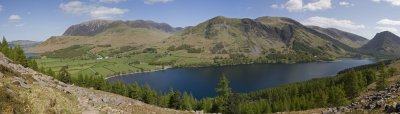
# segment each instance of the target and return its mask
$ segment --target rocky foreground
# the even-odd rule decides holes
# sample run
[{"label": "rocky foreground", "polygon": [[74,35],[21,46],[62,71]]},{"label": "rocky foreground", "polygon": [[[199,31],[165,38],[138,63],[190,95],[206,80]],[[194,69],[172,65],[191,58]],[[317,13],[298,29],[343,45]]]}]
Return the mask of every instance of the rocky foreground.
[{"label": "rocky foreground", "polygon": [[358,112],[371,113],[400,113],[400,81],[397,81],[397,82],[391,85],[383,91],[380,91],[367,94],[359,100],[350,104],[349,106],[337,107],[333,108],[329,108],[321,112],[324,114],[341,113],[354,113]]},{"label": "rocky foreground", "polygon": [[149,113],[154,114],[159,113],[166,114],[171,113],[176,114],[195,113],[162,108],[146,104],[142,102],[118,95],[106,92],[69,85],[56,80],[51,77],[37,72],[33,70],[14,63],[2,54],[0,54],[0,108],[0,113],[33,113],[37,114],[42,113],[79,113],[88,114],[109,113],[113,114],[115,113],[119,114],[144,113]]}]

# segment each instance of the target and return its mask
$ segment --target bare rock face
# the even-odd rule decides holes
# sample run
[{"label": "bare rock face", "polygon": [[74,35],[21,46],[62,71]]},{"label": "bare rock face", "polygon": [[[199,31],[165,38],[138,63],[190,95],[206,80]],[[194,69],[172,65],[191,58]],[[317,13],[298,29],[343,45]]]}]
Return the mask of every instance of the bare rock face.
[{"label": "bare rock face", "polygon": [[67,29],[63,35],[66,36],[93,36],[97,34],[102,32],[108,28],[113,21],[107,20],[93,20],[91,21],[90,21],[75,25],[73,25]]},{"label": "bare rock face", "polygon": [[103,20],[93,20],[85,22],[84,22],[80,24],[70,26],[64,33],[63,36],[94,36],[100,33],[105,31],[110,28],[117,26],[122,25],[128,26],[132,28],[141,28],[154,29],[169,33],[176,32],[182,30],[179,28],[175,28],[165,23],[159,23],[152,21],[143,20],[127,21],[121,21]]}]

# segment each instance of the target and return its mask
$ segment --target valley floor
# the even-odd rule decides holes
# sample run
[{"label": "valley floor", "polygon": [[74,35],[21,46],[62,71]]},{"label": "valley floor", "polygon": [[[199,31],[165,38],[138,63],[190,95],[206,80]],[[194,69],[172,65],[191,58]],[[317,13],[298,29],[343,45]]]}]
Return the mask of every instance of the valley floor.
[{"label": "valley floor", "polygon": [[68,66],[68,72],[72,74],[72,76],[77,76],[80,74],[84,75],[93,76],[97,75],[106,77],[132,73],[137,73],[153,71],[162,70],[171,67],[167,65],[163,66],[164,65],[154,65],[150,63],[157,62],[164,62],[177,61],[176,63],[177,65],[192,64],[205,63],[210,64],[212,63],[212,59],[204,57],[201,57],[197,54],[186,54],[183,56],[172,56],[164,57],[160,58],[158,54],[148,53],[143,53],[141,54],[134,55],[130,57],[114,58],[108,58],[85,60],[68,59],[54,58],[36,59],[39,66],[44,68],[44,70],[48,70],[50,67],[53,71],[57,72],[64,66]]}]

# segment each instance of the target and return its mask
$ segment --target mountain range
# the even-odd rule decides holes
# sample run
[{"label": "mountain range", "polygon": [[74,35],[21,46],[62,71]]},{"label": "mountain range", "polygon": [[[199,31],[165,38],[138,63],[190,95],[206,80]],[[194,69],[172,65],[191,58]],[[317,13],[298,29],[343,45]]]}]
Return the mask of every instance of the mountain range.
[{"label": "mountain range", "polygon": [[29,51],[30,52],[40,53],[53,51],[65,48],[75,45],[84,45],[86,44],[95,45],[97,46],[91,50],[95,52],[99,51],[127,46],[139,46],[153,43],[158,42],[170,36],[174,33],[181,30],[183,28],[174,28],[167,24],[163,23],[158,23],[151,21],[140,20],[132,21],[122,21],[100,20],[91,20],[93,21],[84,22],[80,24],[74,25],[68,28],[62,36],[54,36],[37,46]]},{"label": "mountain range", "polygon": [[25,50],[29,50],[38,45],[43,42],[38,41],[22,40],[15,40],[17,41],[13,41],[9,42],[9,45],[12,47],[18,46],[17,45],[22,47],[24,51]]},{"label": "mountain range", "polygon": [[195,26],[182,28],[178,27],[173,27],[165,23],[159,23],[152,21],[139,20],[133,21],[128,21],[94,20],[71,26],[65,32],[62,36],[54,36],[29,51],[38,53],[49,52],[70,47],[76,45],[80,45],[89,44],[94,46],[91,52],[96,52],[113,49],[117,49],[125,46],[138,47],[142,49],[150,47],[165,50],[171,47],[187,46],[194,49],[201,49],[202,53],[214,55],[215,54],[245,54],[249,56],[259,56],[278,52],[286,54],[291,53],[306,53],[316,55],[326,55],[338,57],[362,53],[372,55],[376,53],[390,55],[399,55],[400,49],[399,37],[389,32],[378,33],[371,41],[361,36],[334,28],[324,28],[316,26],[306,26],[292,19],[284,17],[271,17],[267,16],[254,19],[242,18],[230,18],[221,16],[217,16]]}]

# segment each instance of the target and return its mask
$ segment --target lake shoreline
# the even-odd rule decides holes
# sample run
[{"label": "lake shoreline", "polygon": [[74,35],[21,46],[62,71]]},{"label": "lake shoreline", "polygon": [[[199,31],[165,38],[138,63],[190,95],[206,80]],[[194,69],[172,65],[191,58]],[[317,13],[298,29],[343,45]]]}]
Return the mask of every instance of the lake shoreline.
[{"label": "lake shoreline", "polygon": [[[132,72],[124,74],[116,75],[109,76],[104,78],[105,80],[109,80],[111,78],[120,77],[129,75],[145,73],[151,73],[156,72],[163,71],[174,68],[197,68],[214,67],[219,67],[232,66],[245,65],[249,65],[266,64],[292,64],[309,63],[314,63],[312,62],[323,63],[325,62],[330,63],[339,62],[343,60],[341,59],[345,59],[348,57],[345,57],[341,58],[333,60],[320,60],[305,62],[286,63],[253,63],[235,64],[227,64],[223,65],[219,64],[211,64],[199,66],[165,66],[164,69],[160,69],[147,71],[139,72]],[[360,58],[348,58],[351,59],[362,59]],[[370,58],[363,58],[366,59],[372,59]]]},{"label": "lake shoreline", "polygon": [[197,98],[211,97],[216,95],[214,89],[216,87],[221,74],[225,74],[231,83],[231,86],[236,93],[244,93],[251,92],[282,85],[306,81],[309,80],[335,76],[339,72],[345,69],[377,62],[376,60],[369,59],[341,58],[335,61],[319,61],[310,63],[288,64],[260,64],[238,65],[234,65],[221,67],[189,68],[180,68],[172,67],[165,71],[157,72],[155,70],[151,72],[141,73],[134,73],[134,75],[120,75],[112,78],[108,78],[108,83],[113,83],[122,82],[126,84],[132,84],[136,82],[141,85],[148,84],[158,91],[168,92],[169,88],[173,88],[180,91],[185,91],[193,94]]},{"label": "lake shoreline", "polygon": [[172,68],[176,68],[175,67],[169,66],[165,66],[164,69],[160,69],[147,71],[139,72],[133,72],[124,74],[116,75],[109,76],[104,78],[106,80],[110,79],[111,78],[124,76],[136,74],[147,73],[155,72],[167,70]]}]

